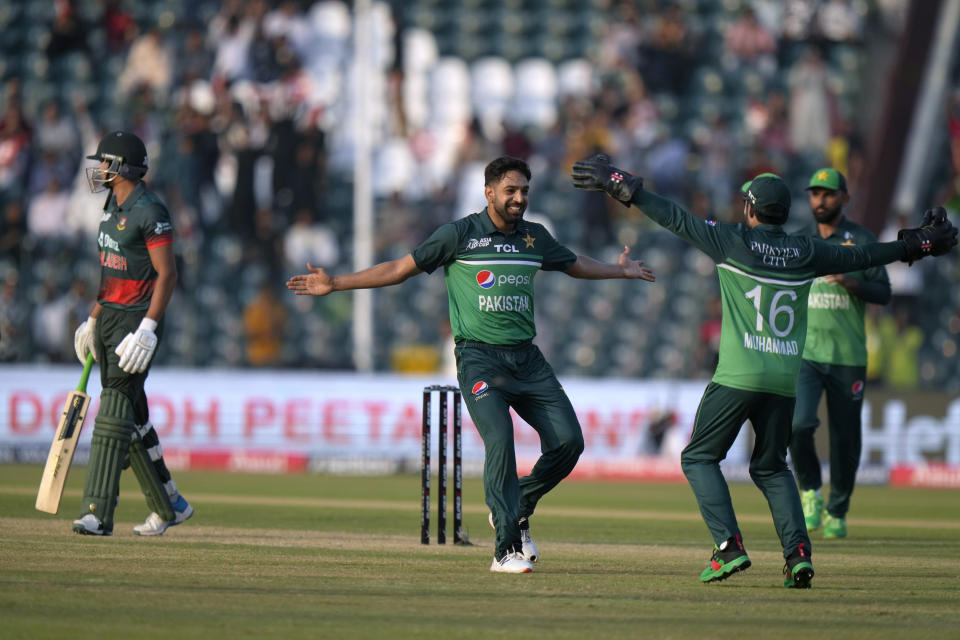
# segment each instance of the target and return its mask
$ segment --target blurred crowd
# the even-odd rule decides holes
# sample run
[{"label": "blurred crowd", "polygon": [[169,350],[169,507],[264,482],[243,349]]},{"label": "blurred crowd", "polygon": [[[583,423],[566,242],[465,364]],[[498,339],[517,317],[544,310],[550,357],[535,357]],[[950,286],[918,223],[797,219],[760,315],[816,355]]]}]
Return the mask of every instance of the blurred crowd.
[{"label": "blurred crowd", "polygon": [[[697,215],[733,221],[739,213],[739,184],[759,172],[776,171],[795,189],[794,224],[810,221],[802,188],[815,167],[830,165],[845,173],[851,185],[863,184],[865,130],[884,69],[869,58],[895,40],[904,24],[906,0],[564,0],[540,0],[523,7],[501,0],[372,2],[368,67],[356,83],[352,6],[340,0],[163,0],[147,3],[119,0],[58,0],[48,3],[0,2],[3,56],[0,134],[0,361],[70,361],[73,327],[86,316],[98,282],[95,246],[102,196],[91,194],[83,178],[84,159],[105,131],[131,129],[147,143],[150,169],[146,180],[163,197],[175,220],[180,281],[170,312],[175,322],[172,344],[157,355],[162,364],[349,367],[350,300],[294,300],[282,289],[285,278],[310,263],[335,270],[352,268],[353,117],[366,112],[372,139],[377,261],[403,256],[439,224],[483,208],[482,167],[503,153],[528,159],[533,169],[530,213],[548,221],[559,239],[578,251],[601,254],[625,243],[664,247],[641,218],[599,196],[571,192],[566,176],[572,160],[600,150]],[[416,300],[439,293],[427,278],[383,302],[408,317],[378,328],[377,368],[411,369],[401,356],[413,347],[446,350],[449,330],[416,317],[443,311]],[[709,304],[688,317],[690,339],[676,337],[674,354],[648,358],[628,375],[695,377],[709,370]],[[598,342],[591,357],[581,347],[556,360],[560,374],[608,375],[618,344]],[[956,201],[960,156],[960,100],[955,93],[949,125],[954,165],[942,178],[942,202]],[[542,336],[548,351],[575,339],[556,327]],[[906,275],[903,289],[923,289],[922,270]],[[673,259],[669,264],[709,283],[687,260]],[[617,317],[601,304],[590,321]],[[443,360],[412,349],[430,367]]]}]

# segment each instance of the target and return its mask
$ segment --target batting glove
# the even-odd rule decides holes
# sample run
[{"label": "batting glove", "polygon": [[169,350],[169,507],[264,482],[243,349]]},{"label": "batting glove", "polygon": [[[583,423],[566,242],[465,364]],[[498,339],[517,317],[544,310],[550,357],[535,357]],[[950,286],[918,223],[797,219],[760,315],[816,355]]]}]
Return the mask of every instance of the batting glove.
[{"label": "batting glove", "polygon": [[575,187],[580,189],[600,191],[604,191],[614,198],[625,204],[629,204],[635,191],[643,187],[643,179],[621,170],[610,164],[609,157],[603,154],[598,154],[586,159],[574,163],[571,176]]},{"label": "batting glove", "polygon": [[898,231],[898,239],[904,243],[906,248],[906,256],[904,260],[910,264],[928,255],[937,256],[945,254],[957,245],[958,230],[950,222],[943,207],[926,210],[923,216],[920,228],[906,229]]},{"label": "batting glove", "polygon": [[96,322],[96,318],[90,317],[80,324],[76,329],[74,339],[75,352],[80,362],[85,364],[88,351],[91,355],[92,353],[96,361],[96,354],[94,346],[94,333]]},{"label": "batting glove", "polygon": [[156,348],[158,339],[155,333],[157,321],[144,317],[136,331],[127,334],[115,350],[116,355],[120,356],[119,365],[122,370],[131,374],[143,373],[148,366]]}]

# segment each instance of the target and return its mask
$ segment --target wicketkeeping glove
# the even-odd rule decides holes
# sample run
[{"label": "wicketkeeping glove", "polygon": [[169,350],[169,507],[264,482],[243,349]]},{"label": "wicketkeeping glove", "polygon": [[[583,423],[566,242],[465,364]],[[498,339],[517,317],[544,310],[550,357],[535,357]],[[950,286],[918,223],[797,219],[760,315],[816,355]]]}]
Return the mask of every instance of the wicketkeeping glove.
[{"label": "wicketkeeping glove", "polygon": [[937,256],[945,254],[957,245],[958,230],[950,222],[943,207],[926,210],[923,216],[920,228],[903,229],[898,232],[898,240],[903,241],[906,247],[907,256],[903,259],[910,264],[928,255]]},{"label": "wicketkeeping glove", "polygon": [[157,321],[144,317],[136,331],[127,334],[115,350],[116,355],[120,356],[119,365],[122,370],[131,374],[136,374],[145,371],[153,355],[157,345],[157,337],[155,333]]},{"label": "wicketkeeping glove", "polygon": [[85,363],[88,352],[93,354],[96,361],[96,354],[94,346],[94,332],[96,321],[95,317],[90,317],[80,324],[75,331],[74,341],[75,351],[77,356],[81,363]]},{"label": "wicketkeeping glove", "polygon": [[621,170],[610,164],[609,157],[603,154],[598,154],[589,158],[574,163],[571,177],[576,188],[588,190],[604,191],[614,198],[625,204],[629,204],[635,191],[643,187],[643,179]]}]

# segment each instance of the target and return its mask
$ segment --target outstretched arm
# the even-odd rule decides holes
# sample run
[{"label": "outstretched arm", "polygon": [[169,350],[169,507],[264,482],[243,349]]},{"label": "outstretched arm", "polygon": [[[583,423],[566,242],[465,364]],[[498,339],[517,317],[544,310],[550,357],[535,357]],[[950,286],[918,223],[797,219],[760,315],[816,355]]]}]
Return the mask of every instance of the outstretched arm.
[{"label": "outstretched arm", "polygon": [[410,277],[421,272],[410,253],[402,258],[378,264],[362,271],[338,276],[330,276],[324,269],[312,267],[308,262],[309,274],[292,276],[287,282],[287,287],[297,295],[308,295],[323,296],[335,291],[383,287],[401,283]]},{"label": "outstretched arm", "polygon": [[586,256],[578,256],[576,262],[564,272],[572,277],[584,279],[609,279],[614,278],[641,279],[653,282],[655,278],[653,271],[642,266],[644,262],[629,259],[629,247],[625,246],[616,264],[601,262]]}]

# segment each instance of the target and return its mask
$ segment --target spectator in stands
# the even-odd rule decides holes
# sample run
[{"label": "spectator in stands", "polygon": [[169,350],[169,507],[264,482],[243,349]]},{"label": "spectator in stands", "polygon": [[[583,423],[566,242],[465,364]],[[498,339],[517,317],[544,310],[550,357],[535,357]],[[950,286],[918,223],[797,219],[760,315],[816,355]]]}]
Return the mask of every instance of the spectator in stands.
[{"label": "spectator in stands", "polygon": [[38,194],[33,195],[27,210],[27,227],[30,235],[40,240],[52,238],[60,239],[71,236],[70,230],[65,224],[69,207],[70,199],[69,193],[61,189],[59,180],[55,178],[48,182],[46,190]]},{"label": "spectator in stands", "polygon": [[817,0],[787,0],[783,13],[782,36],[788,40],[799,42],[807,40],[811,33]]},{"label": "spectator in stands", "polygon": [[790,143],[795,152],[809,154],[813,160],[823,160],[831,135],[831,108],[832,94],[828,85],[828,71],[818,48],[810,46],[790,70],[787,80],[790,92]]},{"label": "spectator in stands", "polygon": [[246,360],[250,366],[279,366],[283,341],[285,337],[286,311],[283,305],[278,299],[270,281],[261,286],[257,294],[244,308],[243,317],[246,345]]},{"label": "spectator in stands", "polygon": [[895,308],[893,317],[887,316],[881,322],[880,331],[884,336],[883,341],[886,346],[886,359],[885,381],[891,387],[902,390],[915,389],[919,383],[919,370],[918,353],[925,339],[922,329],[912,324],[910,318],[910,309],[904,306]]},{"label": "spectator in stands", "polygon": [[69,290],[64,296],[58,296],[58,289],[56,281],[52,279],[48,279],[43,286],[42,298],[36,302],[31,319],[31,327],[34,347],[44,360],[50,362],[60,362],[69,360],[72,355],[72,326],[68,324],[70,308]]},{"label": "spectator in stands", "polygon": [[107,49],[109,53],[116,53],[125,49],[132,41],[136,37],[137,29],[135,21],[130,12],[125,9],[123,0],[106,0],[106,5],[104,10],[103,23],[105,27]]},{"label": "spectator in stands", "polygon": [[30,173],[28,188],[28,195],[32,197],[47,191],[51,182],[56,182],[60,185],[68,185],[73,177],[76,163],[66,156],[58,155],[50,151],[39,153],[39,159],[33,163]]},{"label": "spectator in stands", "polygon": [[2,221],[0,225],[0,256],[12,258],[15,264],[19,266],[21,261],[21,254],[26,236],[26,220],[21,202],[15,198],[4,203]]},{"label": "spectator in stands", "polygon": [[650,90],[654,92],[664,91],[677,95],[682,94],[686,89],[690,71],[694,66],[697,45],[695,36],[688,27],[686,15],[679,5],[671,4],[649,19],[644,20],[651,25],[644,37],[640,49],[640,59],[639,70]]},{"label": "spectator in stands", "polygon": [[49,152],[61,156],[68,156],[75,155],[78,138],[76,126],[69,117],[62,113],[60,106],[56,100],[49,100],[43,105],[39,121],[37,121],[34,142],[39,152]]},{"label": "spectator in stands", "polygon": [[27,174],[32,131],[25,119],[19,100],[8,98],[6,107],[0,121],[0,194],[18,194],[22,192],[24,187],[24,179]]},{"label": "spectator in stands", "polygon": [[330,229],[325,226],[313,223],[311,211],[303,208],[296,213],[292,224],[286,232],[284,238],[284,252],[285,262],[288,269],[297,269],[307,262],[318,266],[331,267],[337,265],[340,257],[340,252],[336,237]]},{"label": "spectator in stands", "polygon": [[727,29],[724,35],[725,66],[729,69],[736,70],[753,69],[767,75],[771,75],[775,70],[775,64],[776,42],[772,33],[757,20],[757,16],[752,8],[746,7],[741,12],[739,17]]},{"label": "spectator in stands", "polygon": [[30,346],[28,325],[30,310],[18,293],[18,272],[14,270],[6,274],[0,289],[0,362],[20,362],[25,361]]},{"label": "spectator in stands", "polygon": [[118,99],[122,100],[140,87],[148,87],[152,92],[154,97],[161,105],[165,103],[173,79],[173,58],[167,46],[163,41],[159,28],[152,28],[133,42],[120,75],[117,80],[116,88]]},{"label": "spectator in stands", "polygon": [[55,9],[55,15],[46,49],[46,54],[51,60],[74,51],[87,51],[86,35],[84,27],[77,16],[72,2],[62,0],[54,3]]},{"label": "spectator in stands", "polygon": [[818,33],[827,40],[833,42],[849,42],[858,41],[861,37],[863,26],[863,16],[858,8],[849,0],[823,0],[817,9],[816,22]]}]

